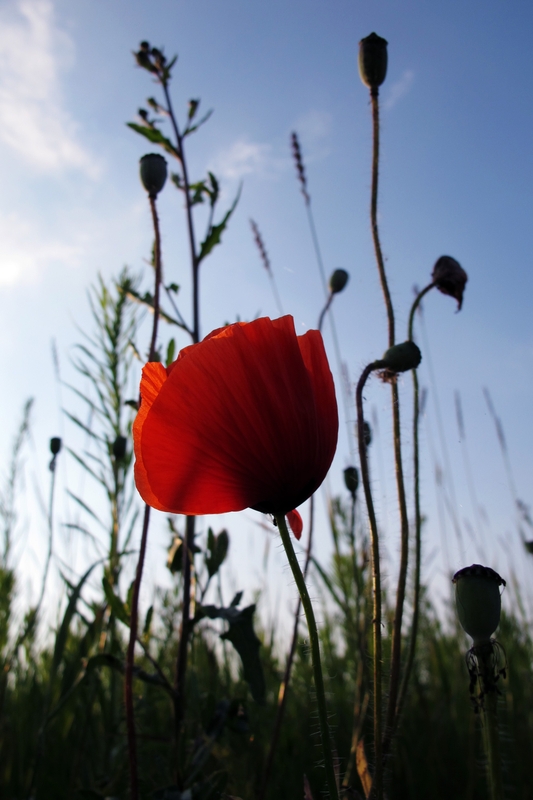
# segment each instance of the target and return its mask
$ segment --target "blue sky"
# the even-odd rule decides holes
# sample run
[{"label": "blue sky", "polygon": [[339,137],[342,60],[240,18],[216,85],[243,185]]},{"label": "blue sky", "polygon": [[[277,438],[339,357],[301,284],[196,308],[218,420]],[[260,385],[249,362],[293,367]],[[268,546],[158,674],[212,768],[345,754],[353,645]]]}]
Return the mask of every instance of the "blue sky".
[{"label": "blue sky", "polygon": [[[321,287],[289,148],[290,131],[300,136],[326,270],[343,267],[352,275],[347,290],[335,301],[335,318],[344,361],[353,383],[364,366],[386,347],[385,315],[373,258],[368,217],[371,132],[368,96],[357,74],[357,41],[374,30],[389,41],[389,72],[382,93],[381,234],[400,331],[405,329],[414,284],[424,285],[438,256],[450,253],[470,274],[462,313],[454,314],[454,301],[432,292],[424,306],[426,338],[417,333],[424,355],[419,378],[429,391],[424,427],[424,506],[428,517],[426,578],[438,582],[451,569],[482,559],[509,577],[513,569],[524,584],[532,565],[524,559],[503,464],[482,389],[488,387],[504,426],[519,497],[533,504],[532,469],[533,342],[530,307],[533,288],[530,218],[533,205],[533,63],[529,44],[533,11],[525,1],[372,2],[302,0],[258,2],[243,0],[4,0],[0,9],[0,359],[5,388],[1,400],[0,454],[4,465],[24,400],[32,395],[36,400],[29,469],[45,487],[48,439],[52,435],[72,436],[60,412],[49,346],[55,339],[66,378],[77,326],[90,328],[86,291],[99,271],[109,280],[125,263],[140,271],[152,245],[147,203],[137,175],[138,158],[150,149],[124,125],[156,90],[147,73],[136,68],[131,54],[142,38],[180,55],[172,88],[175,105],[183,116],[189,97],[201,97],[203,109],[215,108],[211,121],[187,143],[192,175],[199,177],[209,168],[219,176],[227,205],[243,180],[243,195],[222,245],[204,265],[202,277],[202,333],[231,320],[278,312],[249,230],[248,217],[256,219],[264,237],[285,310],[294,315],[298,332],[314,326],[322,303]],[[376,382],[366,392],[368,413],[378,422],[373,474],[392,575],[397,551],[387,389]],[[166,275],[182,286],[182,312],[188,314],[187,248],[179,198],[169,185],[160,199]],[[16,556],[27,581],[38,570],[44,553],[43,532],[33,525],[22,535]],[[473,509],[454,409],[455,392],[460,390],[476,496],[489,522]],[[446,509],[433,477],[438,466],[458,504],[463,543],[462,555]],[[344,427],[330,485],[339,491],[341,470],[351,459]],[[235,523],[244,554],[254,560],[251,514]],[[402,382],[408,456],[409,380]],[[334,365],[330,332],[325,340]],[[326,539],[317,546],[326,558]]]}]

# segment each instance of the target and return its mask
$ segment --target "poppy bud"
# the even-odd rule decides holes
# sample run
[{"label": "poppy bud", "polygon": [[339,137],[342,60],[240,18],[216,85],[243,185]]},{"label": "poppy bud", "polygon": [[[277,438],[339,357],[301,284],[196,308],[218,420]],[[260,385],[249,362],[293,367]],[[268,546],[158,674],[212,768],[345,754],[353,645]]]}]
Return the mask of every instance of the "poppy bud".
[{"label": "poppy bud", "polygon": [[384,365],[390,372],[396,373],[408,371],[418,367],[422,358],[420,350],[414,342],[410,340],[393,346],[386,351],[383,357]]},{"label": "poppy bud", "polygon": [[331,293],[334,294],[342,292],[346,286],[348,282],[349,278],[349,273],[343,269],[339,268],[334,271],[331,275],[329,281],[329,288]]},{"label": "poppy bud", "polygon": [[377,90],[380,85],[384,82],[386,76],[388,59],[387,48],[388,42],[374,32],[362,39],[359,44],[359,57],[358,59],[360,76],[363,83],[372,90]]},{"label": "poppy bud", "polygon": [[117,461],[121,461],[125,458],[127,445],[127,441],[126,437],[122,436],[117,436],[113,444],[112,449],[113,455]]},{"label": "poppy bud", "polygon": [[506,586],[506,582],[492,569],[478,564],[474,564],[458,571],[452,579],[456,589],[456,607],[459,620],[461,625],[467,634],[472,637],[474,647],[489,642],[491,636],[499,625],[501,609],[500,585]]},{"label": "poppy bud", "polygon": [[140,160],[140,176],[144,187],[151,198],[155,198],[162,189],[166,181],[167,175],[167,163],[165,158],[159,154],[151,153],[143,156]]},{"label": "poppy bud", "polygon": [[468,277],[465,271],[455,259],[449,256],[441,256],[435,264],[432,273],[432,279],[438,289],[444,294],[454,297],[458,302],[458,310],[461,310],[464,290]]},{"label": "poppy bud", "polygon": [[358,488],[359,482],[359,476],[357,468],[353,466],[348,466],[344,471],[344,480],[346,488],[350,493],[354,500]]},{"label": "poppy bud", "polygon": [[52,437],[50,440],[50,450],[54,457],[55,456],[60,452],[61,448],[62,442],[61,438],[57,437]]}]

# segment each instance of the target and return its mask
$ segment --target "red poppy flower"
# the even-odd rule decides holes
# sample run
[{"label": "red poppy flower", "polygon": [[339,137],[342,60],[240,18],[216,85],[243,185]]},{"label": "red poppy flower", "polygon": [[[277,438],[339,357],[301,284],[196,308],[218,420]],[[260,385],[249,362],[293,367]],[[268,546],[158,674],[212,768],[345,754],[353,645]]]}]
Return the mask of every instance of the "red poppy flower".
[{"label": "red poppy flower", "polygon": [[[135,480],[140,494],[149,505],[166,512],[194,515],[222,513],[251,507],[265,513],[289,513],[308,498],[322,483],[334,456],[338,431],[338,416],[334,385],[320,333],[315,329],[296,337],[292,316],[273,320],[262,318],[249,323],[237,323],[215,331],[200,343],[185,348],[168,369],[160,363],[149,363],[144,367],[141,385],[141,405],[133,427],[135,455]],[[290,514],[291,527],[299,525],[297,515]]]}]

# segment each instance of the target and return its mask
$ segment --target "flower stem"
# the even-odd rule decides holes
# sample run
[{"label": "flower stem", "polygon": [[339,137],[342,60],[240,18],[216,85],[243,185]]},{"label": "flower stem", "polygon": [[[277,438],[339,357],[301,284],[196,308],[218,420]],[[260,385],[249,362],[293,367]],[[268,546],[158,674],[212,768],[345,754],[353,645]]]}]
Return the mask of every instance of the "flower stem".
[{"label": "flower stem", "polygon": [[488,779],[490,795],[490,800],[504,800],[504,795],[501,765],[501,758],[497,714],[497,705],[498,693],[494,685],[493,672],[493,643],[489,643],[474,648],[479,667],[482,687],[485,691],[484,702],[483,721],[484,725],[483,732],[484,743],[488,765]]},{"label": "flower stem", "polygon": [[367,380],[371,372],[384,366],[384,361],[375,361],[368,365],[362,373],[357,386],[356,395],[358,438],[362,480],[365,494],[371,534],[373,604],[373,682],[374,692],[373,705],[375,770],[372,787],[372,797],[376,800],[382,800],[382,778],[383,774],[382,749],[382,651],[381,624],[381,585],[378,529],[371,490],[364,425],[363,402],[362,393]]},{"label": "flower stem", "polygon": [[[263,778],[258,800],[264,800],[269,782],[280,733],[286,705],[291,674],[298,638],[298,633],[302,601],[299,596],[294,615],[293,635],[283,678],[279,690],[277,711]],[[311,494],[309,508],[309,530],[303,574],[305,581],[311,558],[314,523],[314,495]]]},{"label": "flower stem", "polygon": [[371,226],[376,260],[387,313],[389,348],[395,344],[395,327],[394,312],[386,275],[383,256],[380,243],[377,218],[378,188],[379,162],[379,148],[380,144],[379,131],[379,111],[378,88],[371,89],[371,96],[373,131],[372,177],[371,196]]},{"label": "flower stem", "polygon": [[297,559],[286,523],[284,514],[275,514],[276,521],[287,556],[292,573],[298,589],[306,617],[311,647],[313,670],[324,761],[330,800],[338,800],[338,792],[331,745],[330,734],[320,653],[319,637],[313,609],[303,574]]},{"label": "flower stem", "polygon": [[[145,508],[140,547],[133,590],[130,620],[130,633],[127,652],[124,687],[127,735],[130,773],[130,800],[138,800],[139,795],[137,765],[137,757],[133,693],[133,672],[135,643],[137,638],[138,618],[138,608],[140,589],[144,564],[150,516],[150,508],[146,503]],[[148,361],[153,361],[155,357],[159,317],[159,298],[161,278],[161,244],[159,224],[156,206],[155,197],[151,195],[149,198],[155,237],[154,258],[155,277],[153,326]]]}]

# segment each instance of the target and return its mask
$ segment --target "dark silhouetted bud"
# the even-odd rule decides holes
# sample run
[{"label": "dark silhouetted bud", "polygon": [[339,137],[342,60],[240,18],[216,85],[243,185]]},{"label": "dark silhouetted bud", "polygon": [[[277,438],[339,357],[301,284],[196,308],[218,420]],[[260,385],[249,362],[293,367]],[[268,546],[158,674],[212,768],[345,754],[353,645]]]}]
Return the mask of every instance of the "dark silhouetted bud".
[{"label": "dark silhouetted bud", "polygon": [[144,156],[140,159],[140,175],[143,185],[150,197],[155,197],[162,189],[166,181],[167,175],[167,163],[165,158],[159,154],[151,153]]},{"label": "dark silhouetted bud", "polygon": [[117,461],[121,461],[125,458],[126,454],[127,445],[127,441],[126,437],[122,436],[117,436],[113,444],[112,449],[113,455]]},{"label": "dark silhouetted bud", "polygon": [[346,488],[351,494],[353,499],[355,498],[359,483],[359,476],[357,468],[353,466],[350,466],[344,469],[344,480]]},{"label": "dark silhouetted bud", "polygon": [[527,552],[531,554],[533,554],[533,541],[525,541],[524,544],[525,547]]},{"label": "dark silhouetted bud", "polygon": [[51,453],[55,456],[60,452],[62,444],[62,441],[60,437],[52,437],[50,440],[50,449]]},{"label": "dark silhouetted bud", "polygon": [[377,90],[380,85],[384,82],[386,76],[388,59],[387,46],[387,41],[373,32],[368,36],[362,39],[359,44],[359,60],[358,58],[360,76],[363,83],[372,90]]},{"label": "dark silhouetted bud", "polygon": [[347,284],[349,279],[349,273],[343,269],[339,268],[334,271],[330,277],[329,282],[330,293],[334,294],[339,293],[343,291]]},{"label": "dark silhouetted bud", "polygon": [[456,589],[456,605],[458,617],[462,627],[473,640],[474,647],[488,642],[498,626],[500,620],[501,606],[500,586],[506,584],[499,574],[492,569],[478,564],[474,564],[458,571],[452,579]]},{"label": "dark silhouetted bud", "polygon": [[398,373],[408,371],[418,367],[422,358],[420,350],[416,344],[412,341],[407,341],[400,344],[394,345],[386,351],[383,357],[384,365],[386,369],[393,373]]},{"label": "dark silhouetted bud", "polygon": [[463,294],[468,277],[465,271],[455,259],[449,256],[441,256],[435,264],[432,273],[432,279],[439,291],[456,299],[458,303],[458,310],[462,308]]}]

